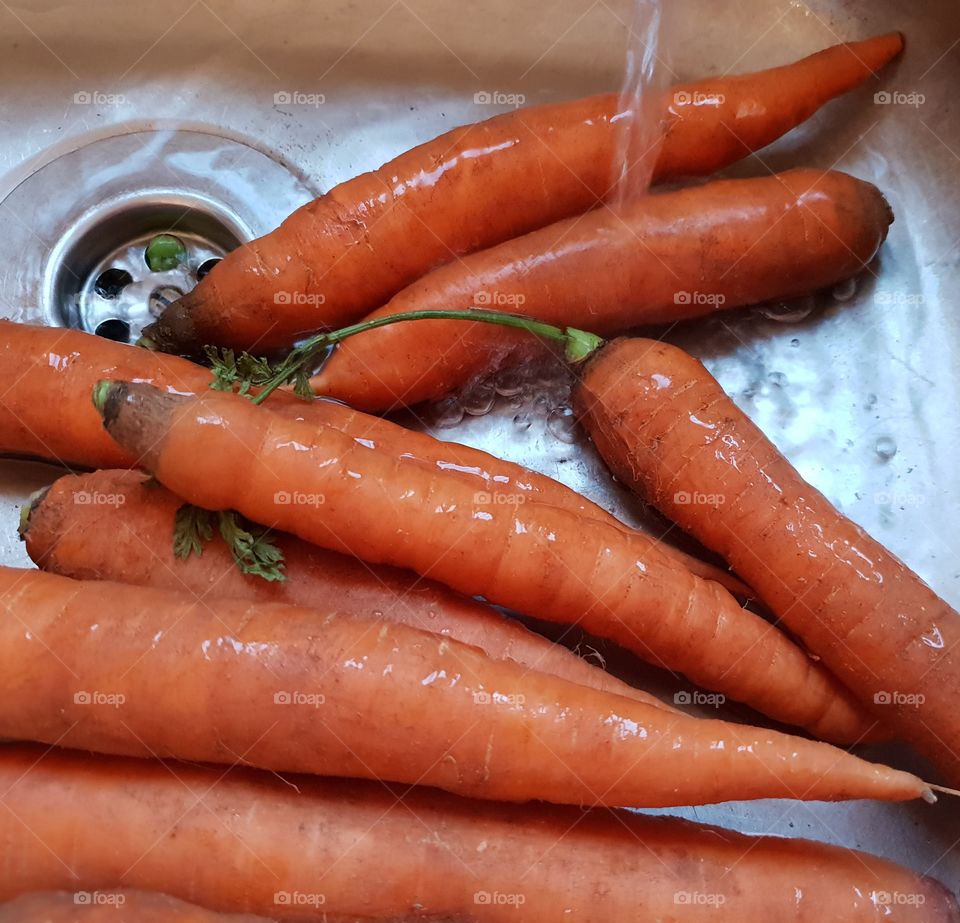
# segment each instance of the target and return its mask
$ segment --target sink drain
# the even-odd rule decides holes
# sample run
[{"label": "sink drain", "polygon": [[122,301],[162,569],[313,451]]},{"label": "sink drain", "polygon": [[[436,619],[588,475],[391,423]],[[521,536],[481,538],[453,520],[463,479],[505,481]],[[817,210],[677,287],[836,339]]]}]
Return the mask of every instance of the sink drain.
[{"label": "sink drain", "polygon": [[17,219],[4,222],[13,234],[7,254],[14,254],[0,279],[0,312],[19,321],[74,327],[118,341],[133,342],[169,303],[194,287],[229,250],[276,227],[287,214],[317,195],[292,173],[259,151],[238,142],[196,132],[173,131],[133,133],[97,141],[54,161],[21,182],[0,205],[0,211]]},{"label": "sink drain", "polygon": [[[105,202],[68,229],[50,255],[42,289],[42,302],[49,307],[53,322],[125,341],[135,340],[143,326],[153,321],[167,304],[189,291],[218,260],[250,236],[248,229],[230,212],[196,196],[144,192]],[[149,247],[159,239],[168,239],[181,249],[179,257],[163,264],[149,261]]]}]

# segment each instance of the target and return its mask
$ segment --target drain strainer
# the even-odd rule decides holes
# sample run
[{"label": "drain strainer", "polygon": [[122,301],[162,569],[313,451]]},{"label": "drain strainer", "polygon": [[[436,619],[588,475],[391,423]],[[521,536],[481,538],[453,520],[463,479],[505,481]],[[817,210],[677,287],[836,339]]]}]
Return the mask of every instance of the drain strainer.
[{"label": "drain strainer", "polygon": [[317,194],[286,168],[255,149],[235,141],[194,131],[137,132],[101,140],[58,158],[27,178],[0,204],[0,212],[8,238],[8,257],[0,283],[0,313],[20,321],[73,327],[125,342],[133,342],[169,303],[193,287],[231,249],[276,227],[287,215]]}]

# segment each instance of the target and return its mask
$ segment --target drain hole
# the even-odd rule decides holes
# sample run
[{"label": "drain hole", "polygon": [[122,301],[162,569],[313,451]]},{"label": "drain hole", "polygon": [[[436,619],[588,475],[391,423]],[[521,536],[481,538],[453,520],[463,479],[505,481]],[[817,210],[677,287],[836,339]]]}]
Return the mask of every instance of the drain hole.
[{"label": "drain hole", "polygon": [[172,286],[166,286],[156,289],[149,295],[149,310],[155,316],[159,316],[165,308],[182,296],[183,292],[177,288]]},{"label": "drain hole", "polygon": [[221,260],[218,258],[213,258],[207,260],[198,267],[196,274],[197,281],[201,281]]},{"label": "drain hole", "polygon": [[125,321],[118,318],[112,318],[104,321],[97,325],[95,330],[95,334],[110,340],[124,343],[128,343],[130,339],[130,325]]},{"label": "drain hole", "polygon": [[95,282],[95,290],[97,294],[106,299],[116,299],[123,288],[133,281],[132,275],[124,269],[112,268],[100,273]]}]

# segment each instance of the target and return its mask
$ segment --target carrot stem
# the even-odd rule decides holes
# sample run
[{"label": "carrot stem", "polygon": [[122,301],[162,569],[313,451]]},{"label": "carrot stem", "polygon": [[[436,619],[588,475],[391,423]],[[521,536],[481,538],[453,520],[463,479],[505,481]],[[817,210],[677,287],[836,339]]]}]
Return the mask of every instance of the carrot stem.
[{"label": "carrot stem", "polygon": [[530,317],[504,312],[473,309],[431,309],[405,312],[364,321],[333,331],[316,334],[292,351],[276,368],[275,374],[262,384],[261,390],[251,399],[256,404],[261,404],[278,388],[296,378],[321,351],[358,334],[395,323],[420,320],[467,320],[520,329],[546,340],[562,344],[565,358],[571,365],[582,362],[603,345],[605,340],[594,334],[577,328],[556,326]]}]

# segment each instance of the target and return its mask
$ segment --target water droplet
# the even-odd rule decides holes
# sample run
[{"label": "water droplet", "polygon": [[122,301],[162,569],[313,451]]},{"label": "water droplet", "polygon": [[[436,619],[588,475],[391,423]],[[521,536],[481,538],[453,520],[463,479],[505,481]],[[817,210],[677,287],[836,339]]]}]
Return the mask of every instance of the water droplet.
[{"label": "water droplet", "polygon": [[790,346],[793,348],[798,348],[800,344],[800,340],[797,338],[792,338],[790,341]]},{"label": "water droplet", "polygon": [[836,301],[843,302],[850,300],[856,292],[857,286],[857,279],[853,277],[837,284],[831,292],[832,296]]},{"label": "water droplet", "polygon": [[882,460],[888,460],[894,457],[897,452],[897,446],[893,438],[886,436],[882,436],[877,439],[875,445],[875,452]]},{"label": "water droplet", "polygon": [[761,308],[762,315],[772,321],[783,323],[796,323],[808,318],[815,306],[814,296],[804,296],[800,298],[788,301],[780,301],[774,302]]},{"label": "water droplet", "polygon": [[548,416],[546,425],[549,432],[560,441],[570,444],[575,443],[577,436],[577,424],[572,408],[565,406],[554,409]]},{"label": "water droplet", "polygon": [[767,377],[770,384],[777,388],[781,388],[785,386],[787,382],[786,374],[778,371],[769,372]]}]

